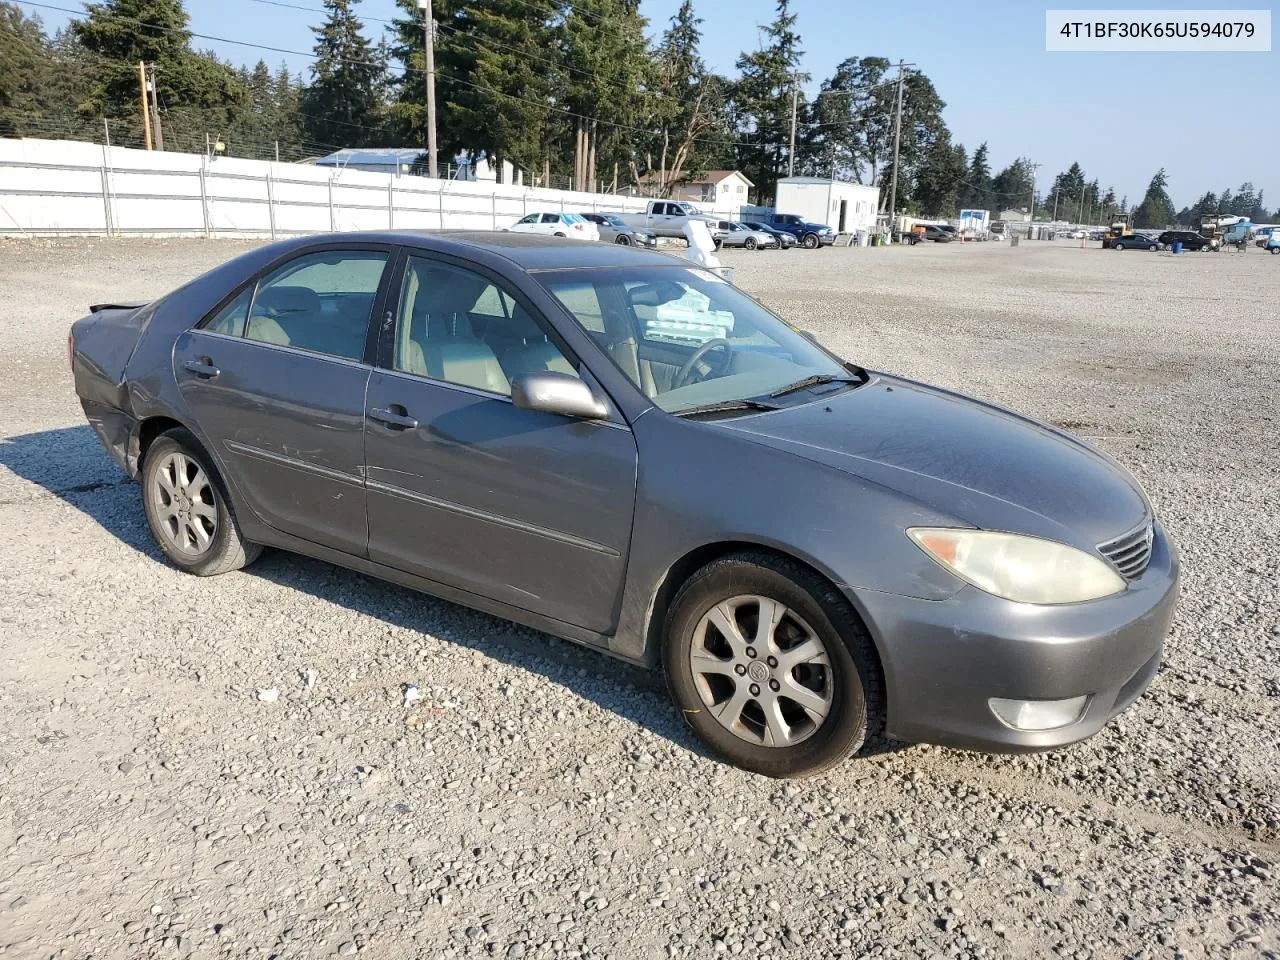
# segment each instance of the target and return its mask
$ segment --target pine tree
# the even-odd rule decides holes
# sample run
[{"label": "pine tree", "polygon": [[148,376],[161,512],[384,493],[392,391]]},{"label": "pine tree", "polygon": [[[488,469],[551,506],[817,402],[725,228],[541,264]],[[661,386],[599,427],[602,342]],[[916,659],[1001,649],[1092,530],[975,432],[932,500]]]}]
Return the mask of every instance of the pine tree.
[{"label": "pine tree", "polygon": [[973,151],[961,196],[960,205],[964,208],[989,210],[993,205],[988,143],[984,141]]},{"label": "pine tree", "polygon": [[643,181],[659,195],[668,196],[677,182],[732,163],[732,153],[728,142],[732,134],[725,115],[725,82],[708,71],[699,51],[701,39],[700,20],[694,12],[691,0],[684,0],[652,53],[652,62],[648,122],[655,133],[636,144],[635,154],[628,165],[632,182],[638,184]]},{"label": "pine tree", "polygon": [[1169,225],[1174,219],[1174,211],[1172,203],[1167,192],[1167,175],[1162,167],[1152,178],[1142,201],[1134,212],[1134,226],[1141,228],[1161,228]]},{"label": "pine tree", "polygon": [[[485,0],[484,4],[444,0],[434,5],[437,33],[435,52],[438,145],[442,159],[462,152],[475,159],[488,158],[499,171],[504,160],[528,171],[540,169],[556,132],[553,122],[563,120],[564,114],[548,104],[554,88],[556,65],[551,26],[558,10],[547,0]],[[397,128],[408,141],[426,148],[425,59],[424,31],[416,0],[396,0],[405,17],[396,19],[390,54],[406,68],[396,87],[396,101],[393,110]]]},{"label": "pine tree", "polygon": [[[774,196],[776,180],[786,175],[791,125],[793,93],[809,78],[798,70],[802,52],[799,35],[795,31],[796,15],[791,12],[790,0],[778,0],[775,18],[765,30],[767,45],[756,51],[743,53],[737,60],[740,77],[734,86],[733,105],[737,137],[747,144],[738,147],[738,167],[755,185],[759,198]],[[798,109],[804,106],[803,97],[797,97]]]},{"label": "pine tree", "polygon": [[913,194],[914,205],[920,213],[932,217],[954,217],[959,210],[958,196],[968,172],[969,167],[964,146],[959,144],[952,145],[949,133],[943,131],[928,148],[917,169]]},{"label": "pine tree", "polygon": [[0,63],[6,65],[0,71],[0,136],[22,136],[28,131],[39,133],[40,122],[46,119],[44,113],[53,64],[53,55],[47,43],[38,17],[28,17],[15,3],[0,3]]},{"label": "pine tree", "polygon": [[306,137],[316,149],[380,145],[384,137],[384,104],[381,98],[386,67],[379,60],[353,9],[360,0],[323,0],[327,16],[322,26],[312,28],[317,37],[312,83],[304,92],[302,99]]}]

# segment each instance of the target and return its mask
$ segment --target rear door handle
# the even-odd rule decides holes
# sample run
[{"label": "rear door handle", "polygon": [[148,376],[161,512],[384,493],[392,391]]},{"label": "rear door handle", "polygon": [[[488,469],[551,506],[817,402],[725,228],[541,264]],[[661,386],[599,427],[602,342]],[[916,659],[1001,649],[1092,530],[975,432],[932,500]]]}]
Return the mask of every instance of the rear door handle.
[{"label": "rear door handle", "polygon": [[220,370],[207,359],[200,359],[198,360],[186,360],[183,365],[188,372],[205,379],[211,379],[219,376]]},{"label": "rear door handle", "polygon": [[419,421],[403,413],[399,413],[392,409],[375,408],[368,411],[368,416],[372,419],[395,429],[416,429],[419,425]]}]

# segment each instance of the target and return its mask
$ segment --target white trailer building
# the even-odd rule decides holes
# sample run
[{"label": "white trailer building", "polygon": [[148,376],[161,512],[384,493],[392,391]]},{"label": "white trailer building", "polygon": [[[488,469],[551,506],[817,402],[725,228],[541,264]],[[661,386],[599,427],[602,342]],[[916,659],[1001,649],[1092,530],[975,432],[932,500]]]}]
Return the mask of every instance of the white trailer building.
[{"label": "white trailer building", "polygon": [[777,181],[775,209],[777,213],[798,215],[811,222],[829,226],[838,233],[873,233],[876,225],[880,191],[878,187],[837,181],[814,177],[787,177]]}]

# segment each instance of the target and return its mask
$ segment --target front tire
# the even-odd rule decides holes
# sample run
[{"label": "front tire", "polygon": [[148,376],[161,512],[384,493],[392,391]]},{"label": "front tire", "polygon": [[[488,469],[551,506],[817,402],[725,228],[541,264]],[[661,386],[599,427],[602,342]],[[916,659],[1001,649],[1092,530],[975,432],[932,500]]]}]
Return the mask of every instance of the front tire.
[{"label": "front tire", "polygon": [[664,637],[664,663],[672,698],[699,739],[728,761],[747,770],[773,777],[807,777],[827,770],[859,750],[881,727],[883,719],[882,681],[873,644],[860,619],[836,589],[805,566],[765,553],[738,553],[717,560],[695,573],[679,590],[669,610]]},{"label": "front tire", "polygon": [[143,506],[150,530],[159,547],[173,565],[186,572],[199,576],[214,576],[247,566],[261,554],[261,547],[243,538],[221,481],[209,458],[189,431],[177,428],[160,435],[148,449],[141,474]]},{"label": "front tire", "polygon": [[1148,246],[1148,250],[1154,252],[1160,249],[1158,244],[1152,244]]},{"label": "front tire", "polygon": [[743,245],[746,250],[757,250],[758,244],[754,237],[747,237],[744,241]]},{"label": "front tire", "polygon": [[816,234],[811,233],[804,236],[802,243],[804,247],[811,250],[816,249],[819,245],[819,239]]},{"label": "front tire", "polygon": [[630,236],[625,234],[619,234],[616,238],[615,242],[619,245],[629,246],[632,242]]}]

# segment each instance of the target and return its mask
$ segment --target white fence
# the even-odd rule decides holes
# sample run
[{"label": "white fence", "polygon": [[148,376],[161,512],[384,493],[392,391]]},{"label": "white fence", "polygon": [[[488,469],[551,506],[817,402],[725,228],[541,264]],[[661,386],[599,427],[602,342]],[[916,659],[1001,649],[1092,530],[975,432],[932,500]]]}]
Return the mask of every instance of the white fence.
[{"label": "white fence", "polygon": [[646,199],[583,193],[472,181],[450,181],[303,165],[111,147],[82,142],[0,138],[0,236],[63,235],[138,235],[271,237],[318,232],[412,228],[425,229],[501,229],[533,210],[576,212],[645,210]]}]

